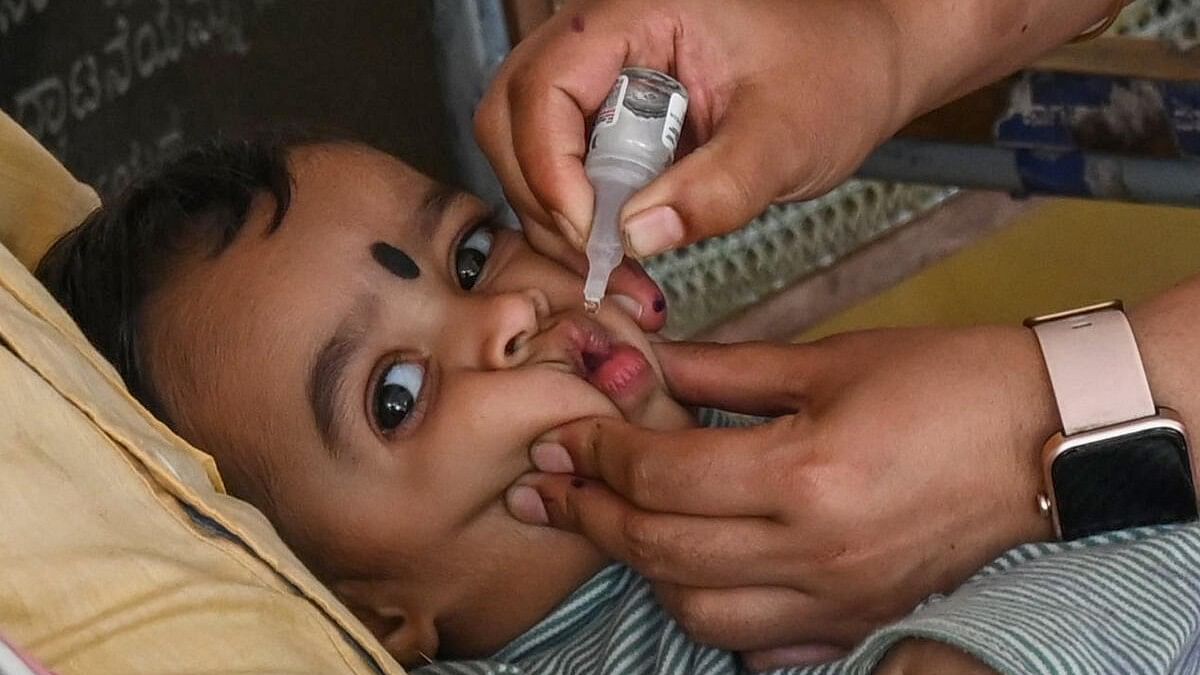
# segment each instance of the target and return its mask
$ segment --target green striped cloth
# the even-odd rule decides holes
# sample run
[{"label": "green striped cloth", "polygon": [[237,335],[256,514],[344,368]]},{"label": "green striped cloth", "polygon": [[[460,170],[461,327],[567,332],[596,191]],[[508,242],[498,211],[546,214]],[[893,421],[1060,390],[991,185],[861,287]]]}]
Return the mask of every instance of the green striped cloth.
[{"label": "green striped cloth", "polygon": [[[895,642],[911,637],[925,637],[949,643],[968,651],[1003,675],[1200,675],[1200,523],[1129,530],[1071,542],[1028,544],[1003,554],[950,595],[930,597],[907,618],[877,631],[843,660],[826,666],[777,670],[780,675],[867,675]],[[485,661],[435,663],[416,672],[420,675],[530,675],[553,674],[604,675],[729,675],[745,672],[734,654],[693,643],[656,602],[650,583],[626,566],[612,565],[600,572],[533,628]],[[705,411],[700,418],[708,426],[733,426],[747,420]]]},{"label": "green striped cloth", "polygon": [[[1134,529],[1065,544],[1039,544],[1017,547],[992,563],[953,594],[933,597],[907,618],[875,633],[844,660],[821,667],[776,670],[789,675],[869,674],[890,646],[903,638],[921,636],[954,644],[972,653],[1003,675],[1200,674],[1200,525]],[[418,675],[526,675],[555,673],[586,675],[729,675],[744,672],[734,654],[692,643],[656,602],[649,583],[626,566],[612,565],[590,580],[549,616],[486,661],[437,663],[418,670]]]}]

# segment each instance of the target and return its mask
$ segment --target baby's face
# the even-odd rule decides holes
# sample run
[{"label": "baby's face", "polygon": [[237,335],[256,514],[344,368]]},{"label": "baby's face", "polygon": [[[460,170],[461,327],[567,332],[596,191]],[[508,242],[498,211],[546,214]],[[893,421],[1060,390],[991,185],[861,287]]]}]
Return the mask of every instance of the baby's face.
[{"label": "baby's face", "polygon": [[[191,254],[147,306],[145,321],[151,375],[180,434],[214,453],[231,490],[263,508],[289,542],[387,642],[392,630],[434,630],[443,654],[472,654],[496,648],[546,612],[604,562],[590,544],[572,535],[521,525],[507,514],[502,497],[513,481],[531,469],[527,449],[542,433],[583,416],[618,415],[661,429],[684,425],[685,414],[667,395],[647,338],[628,317],[609,306],[593,317],[582,313],[581,279],[530,249],[519,232],[488,226],[484,204],[432,182],[390,156],[355,146],[323,145],[293,151],[294,198],[278,231],[266,235],[272,202],[261,197],[236,241],[216,258]],[[439,649],[428,635],[417,641],[425,653]],[[396,635],[393,650],[410,648]]]}]

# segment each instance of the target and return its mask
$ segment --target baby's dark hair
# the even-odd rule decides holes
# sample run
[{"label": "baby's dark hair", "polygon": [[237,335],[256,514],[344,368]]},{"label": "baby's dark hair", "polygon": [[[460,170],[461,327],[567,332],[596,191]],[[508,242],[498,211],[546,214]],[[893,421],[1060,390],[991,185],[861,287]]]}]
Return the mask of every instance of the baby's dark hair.
[{"label": "baby's dark hair", "polygon": [[140,319],[146,299],[164,283],[172,264],[185,252],[217,256],[229,246],[245,223],[253,198],[262,193],[273,198],[275,207],[268,232],[274,232],[282,221],[291,201],[292,179],[287,160],[290,149],[331,139],[291,132],[266,134],[238,140],[214,140],[182,151],[130,184],[121,194],[89,215],[81,224],[58,240],[39,263],[35,274],[78,324],[87,338],[116,368],[133,395],[162,420],[169,421],[147,371],[140,342]]}]

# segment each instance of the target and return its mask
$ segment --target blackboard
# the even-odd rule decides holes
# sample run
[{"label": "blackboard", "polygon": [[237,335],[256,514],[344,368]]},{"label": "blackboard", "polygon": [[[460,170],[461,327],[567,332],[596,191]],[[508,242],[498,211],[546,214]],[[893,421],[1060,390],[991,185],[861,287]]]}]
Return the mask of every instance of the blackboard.
[{"label": "blackboard", "polygon": [[431,24],[433,0],[0,0],[0,106],[55,153],[75,175],[108,195],[119,189],[138,171],[163,153],[216,134],[236,134],[281,123],[340,129],[401,156],[439,179],[453,179],[447,117],[443,104]]}]

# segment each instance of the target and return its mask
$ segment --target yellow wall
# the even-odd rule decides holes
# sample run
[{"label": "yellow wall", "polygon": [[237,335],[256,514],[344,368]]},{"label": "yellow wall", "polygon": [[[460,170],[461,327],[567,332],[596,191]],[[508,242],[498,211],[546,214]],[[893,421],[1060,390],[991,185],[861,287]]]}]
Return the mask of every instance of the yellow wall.
[{"label": "yellow wall", "polygon": [[808,339],[859,328],[911,325],[957,325],[987,322],[1019,322],[1027,316],[1115,298],[1132,305],[1156,292],[1200,271],[1200,210],[1060,199],[1041,207],[997,234],[978,243],[873,298],[832,318],[801,337]]}]

